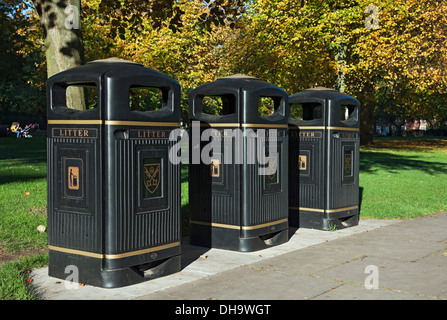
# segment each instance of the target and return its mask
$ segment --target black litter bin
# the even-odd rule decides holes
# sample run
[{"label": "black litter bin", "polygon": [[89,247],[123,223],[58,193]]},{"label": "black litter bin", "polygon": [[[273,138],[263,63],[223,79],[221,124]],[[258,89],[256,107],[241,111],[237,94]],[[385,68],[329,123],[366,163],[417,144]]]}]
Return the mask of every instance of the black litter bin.
[{"label": "black litter bin", "polygon": [[[288,114],[287,93],[280,88],[255,78],[242,75],[236,75],[222,78],[192,90],[189,95],[191,128],[190,135],[190,172],[189,176],[190,230],[190,242],[195,245],[239,251],[254,251],[270,246],[286,242],[288,238],[287,180],[288,160]],[[220,145],[220,149],[209,151],[211,141]],[[267,167],[277,169],[273,171],[261,171]],[[265,107],[264,113],[259,111],[260,104]],[[208,161],[199,157],[210,155]],[[266,156],[258,158],[257,151]],[[198,135],[204,140],[198,142]]]},{"label": "black litter bin", "polygon": [[290,226],[299,227],[332,230],[336,228],[350,227],[358,224],[359,202],[359,126],[360,104],[355,98],[331,89],[318,87],[300,92],[289,96],[289,103],[291,107],[289,125],[289,220]]},{"label": "black litter bin", "polygon": [[[121,287],[175,272],[180,270],[180,167],[168,162],[168,152],[174,142],[169,141],[169,133],[180,125],[180,86],[176,81],[161,73],[138,64],[119,59],[107,59],[91,62],[55,75],[47,81],[48,121],[48,216],[49,276],[64,279],[68,277],[79,282],[102,287]],[[87,110],[79,111],[68,107],[76,107],[84,103]]]}]

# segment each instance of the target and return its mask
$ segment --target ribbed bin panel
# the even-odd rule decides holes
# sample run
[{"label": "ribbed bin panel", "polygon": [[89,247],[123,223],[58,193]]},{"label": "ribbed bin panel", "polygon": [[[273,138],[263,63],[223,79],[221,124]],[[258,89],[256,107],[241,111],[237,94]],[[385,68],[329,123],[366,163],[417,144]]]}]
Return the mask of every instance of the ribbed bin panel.
[{"label": "ribbed bin panel", "polygon": [[[110,250],[115,253],[131,251],[156,246],[162,244],[178,241],[179,234],[180,212],[174,209],[180,207],[173,202],[178,202],[180,198],[180,190],[179,186],[180,176],[180,165],[174,165],[169,162],[167,141],[153,140],[142,141],[138,140],[116,140],[116,164],[115,168],[116,192],[115,202],[116,208],[116,219],[114,226],[116,237],[112,238],[113,245],[109,246]],[[151,158],[155,150],[156,157],[160,159],[162,165],[159,184],[157,188],[163,188],[161,196],[154,201],[160,201],[160,197],[164,199],[163,204],[158,205],[156,210],[152,207],[143,207],[139,201],[142,186],[140,180],[144,173],[139,162],[143,156],[137,155],[143,153]]]},{"label": "ribbed bin panel", "polygon": [[[90,139],[47,138],[47,159],[56,165],[48,169],[48,184],[47,188],[48,196],[48,223],[48,240],[50,245],[67,248],[92,252],[101,252],[102,248],[101,240],[102,220],[100,206],[95,200],[101,190],[95,181],[95,177],[99,179],[100,175],[97,165],[94,160],[95,156],[99,153],[96,140]],[[65,193],[66,184],[64,170],[64,159],[70,159],[74,157],[79,157],[83,162],[83,169],[85,173],[83,184],[85,189],[82,195],[83,199],[67,197]],[[79,208],[75,207],[80,204]]]}]

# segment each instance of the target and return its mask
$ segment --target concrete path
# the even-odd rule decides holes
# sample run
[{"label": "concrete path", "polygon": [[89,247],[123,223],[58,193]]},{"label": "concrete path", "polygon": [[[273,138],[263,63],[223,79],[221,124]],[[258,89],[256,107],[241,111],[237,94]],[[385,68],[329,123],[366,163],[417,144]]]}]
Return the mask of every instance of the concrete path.
[{"label": "concrete path", "polygon": [[358,226],[332,232],[306,229],[290,230],[293,234],[287,243],[261,251],[244,253],[190,246],[185,238],[182,245],[182,271],[175,274],[128,287],[113,289],[105,289],[87,286],[67,290],[65,281],[48,277],[46,267],[32,272],[33,283],[41,299],[51,300],[58,299],[80,300],[113,299],[190,300],[252,300],[341,299],[345,300],[360,299],[390,299],[411,300],[420,299],[447,300],[447,212],[438,214],[404,221],[361,219]]}]

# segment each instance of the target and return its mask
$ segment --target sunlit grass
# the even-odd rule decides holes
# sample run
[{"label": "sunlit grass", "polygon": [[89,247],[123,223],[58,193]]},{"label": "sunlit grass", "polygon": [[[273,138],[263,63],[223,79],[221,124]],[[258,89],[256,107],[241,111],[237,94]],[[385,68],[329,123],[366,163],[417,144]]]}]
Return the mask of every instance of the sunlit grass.
[{"label": "sunlit grass", "polygon": [[366,218],[393,219],[402,219],[431,214],[447,210],[447,139],[435,138],[402,138],[400,139],[376,139],[372,147],[361,148],[360,165],[361,217]]}]

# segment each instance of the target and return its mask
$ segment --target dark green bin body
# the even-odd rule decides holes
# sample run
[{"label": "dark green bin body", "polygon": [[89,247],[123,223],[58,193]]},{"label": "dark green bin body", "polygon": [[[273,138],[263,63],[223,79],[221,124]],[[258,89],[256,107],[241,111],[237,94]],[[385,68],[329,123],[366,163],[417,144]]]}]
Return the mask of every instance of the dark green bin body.
[{"label": "dark green bin body", "polygon": [[[358,225],[359,203],[359,157],[360,137],[359,128],[360,104],[355,98],[331,89],[323,88],[307,89],[288,97],[291,108],[291,116],[289,122],[289,220],[290,226],[299,227],[332,230]],[[297,105],[301,105],[303,109],[302,119],[298,120],[293,118]],[[343,114],[347,108],[348,118]]]},{"label": "dark green bin body", "polygon": [[[177,82],[161,73],[134,63],[124,62],[97,61],[56,74],[47,81],[48,121],[47,155],[48,159],[48,217],[49,275],[61,279],[76,276],[72,273],[73,266],[77,268],[78,282],[103,287],[122,287],[172,273],[180,270],[180,166],[169,163],[168,154],[173,142],[168,139],[171,131],[179,127],[180,115],[180,87]],[[163,106],[160,110],[148,112],[131,111],[129,107],[129,91],[131,87],[159,87],[163,96]],[[66,107],[66,88],[75,85],[97,87],[97,107],[89,110],[77,111]]]},{"label": "dark green bin body", "polygon": [[[288,129],[287,124],[288,114],[287,95],[282,89],[258,79],[241,75],[222,78],[192,90],[189,95],[191,128],[190,133],[189,197],[190,209],[190,242],[195,245],[239,251],[253,251],[286,242],[288,238],[287,180],[288,168]],[[261,140],[267,143],[270,138],[278,147],[275,155],[272,151],[270,159],[277,162],[277,172],[271,175],[259,175],[259,168],[266,167],[261,163],[250,161],[248,154],[256,153],[258,147],[246,136],[236,142],[236,138],[230,134],[237,130],[242,135],[250,133],[257,134],[260,129],[266,129]],[[211,162],[207,164],[196,158],[212,139],[193,145],[193,135],[199,131],[201,136],[207,129],[215,129],[212,134],[217,144],[221,145],[221,155],[213,153]],[[219,116],[207,114],[203,109],[203,99],[208,96],[221,97],[223,104],[223,112]],[[271,97],[275,102],[276,109],[272,116],[262,117],[258,114],[259,97]],[[268,138],[269,129],[276,129],[276,136]],[[227,155],[231,161],[226,160]]]}]

